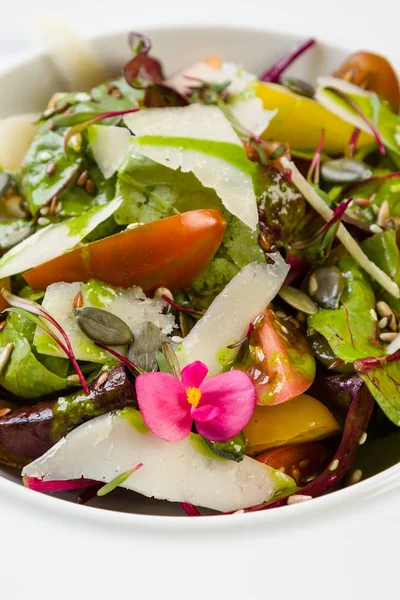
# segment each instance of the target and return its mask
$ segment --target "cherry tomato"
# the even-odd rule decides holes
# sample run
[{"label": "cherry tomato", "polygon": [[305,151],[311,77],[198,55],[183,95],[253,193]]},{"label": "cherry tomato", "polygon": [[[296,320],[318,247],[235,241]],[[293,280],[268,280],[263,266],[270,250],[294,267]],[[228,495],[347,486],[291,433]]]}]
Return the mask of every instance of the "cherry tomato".
[{"label": "cherry tomato", "polygon": [[225,221],[218,210],[198,210],[188,212],[136,227],[91,243],[82,245],[25,273],[24,278],[33,289],[44,289],[53,282],[86,282],[93,278],[99,279],[109,284],[126,288],[135,285],[141,286],[146,292],[150,292],[161,286],[165,286],[173,291],[187,286],[207,265],[219,248],[226,225]]},{"label": "cherry tomato", "polygon": [[398,78],[392,66],[384,57],[370,52],[361,51],[349,56],[345,61],[332,75],[347,80],[364,89],[376,92],[380,98],[387,100],[393,112],[398,113],[400,105],[400,88]]},{"label": "cherry tomato", "polygon": [[328,408],[318,400],[306,394],[302,394],[289,402],[285,402],[275,406],[257,406],[248,424],[244,430],[244,433],[248,443],[246,451],[250,454],[256,454],[270,448],[324,439],[339,432],[340,426]]},{"label": "cherry tomato", "polygon": [[327,465],[332,456],[332,452],[327,449],[323,444],[315,442],[305,442],[307,443],[293,444],[272,449],[262,453],[255,457],[256,460],[274,468],[282,471],[293,478],[298,485],[304,485],[308,479],[321,473]]},{"label": "cherry tomato", "polygon": [[280,317],[272,308],[267,307],[252,331],[249,342],[249,358],[250,364],[246,371],[253,381],[256,389],[258,404],[267,405],[274,405],[292,399],[306,391],[312,384],[315,374],[315,360],[305,337],[298,327],[289,319]]}]

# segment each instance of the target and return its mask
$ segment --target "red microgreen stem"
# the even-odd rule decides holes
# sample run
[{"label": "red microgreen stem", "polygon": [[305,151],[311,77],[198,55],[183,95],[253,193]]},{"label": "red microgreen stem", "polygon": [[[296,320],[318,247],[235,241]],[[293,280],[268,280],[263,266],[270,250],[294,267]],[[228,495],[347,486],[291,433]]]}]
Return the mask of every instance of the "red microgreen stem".
[{"label": "red microgreen stem", "polygon": [[349,95],[339,90],[332,88],[327,88],[327,90],[333,92],[337,95],[349,105],[360,117],[366,124],[375,138],[379,148],[380,153],[385,156],[386,152],[383,141],[379,132],[370,120],[368,119],[359,106]]},{"label": "red microgreen stem", "polygon": [[41,492],[59,492],[80,489],[97,485],[95,480],[86,479],[56,480],[45,481],[38,478],[26,476],[23,477],[23,482],[24,486],[30,489]]},{"label": "red microgreen stem", "polygon": [[307,176],[307,181],[311,183],[314,174],[314,184],[317,185],[319,184],[320,165],[321,159],[321,155],[324,144],[325,138],[325,129],[322,129],[319,141],[317,146],[316,151],[311,162]]},{"label": "red microgreen stem", "polygon": [[197,508],[193,505],[189,503],[183,502],[179,502],[180,506],[187,516],[193,517],[197,517],[201,516],[201,515]]},{"label": "red microgreen stem", "polygon": [[389,173],[388,174],[380,175],[373,176],[360,182],[356,182],[351,184],[343,190],[343,194],[348,195],[360,186],[376,182],[376,183],[380,183],[387,179],[400,178],[400,171]]},{"label": "red microgreen stem", "polygon": [[356,127],[353,131],[348,145],[347,152],[347,154],[346,152],[348,158],[353,158],[356,147],[360,133],[361,133],[361,129],[360,129]]},{"label": "red microgreen stem", "polygon": [[295,60],[312,47],[316,44],[316,39],[309,39],[300,45],[297,49],[287,56],[280,58],[275,64],[270,67],[260,76],[259,80],[266,82],[278,82],[280,77],[283,73]]},{"label": "red microgreen stem", "polygon": [[203,313],[195,310],[191,308],[185,307],[176,303],[172,299],[165,295],[162,295],[162,299],[173,308],[179,312],[180,312],[199,318],[203,316]]},{"label": "red microgreen stem", "polygon": [[369,372],[372,368],[381,367],[386,364],[389,364],[400,359],[400,349],[391,354],[378,357],[370,357],[359,359],[354,362],[354,367],[356,371],[364,374]]},{"label": "red microgreen stem", "polygon": [[101,348],[115,357],[128,367],[135,376],[139,375],[146,372],[138,366],[127,358],[115,350],[109,347],[98,342],[94,342],[95,346]]},{"label": "red microgreen stem", "polygon": [[325,235],[331,228],[338,225],[342,219],[345,212],[350,203],[351,203],[353,199],[352,197],[345,200],[341,201],[339,205],[334,210],[332,218],[320,228],[317,232],[314,237],[308,240],[304,241],[293,242],[290,246],[294,249],[300,250],[312,245]]},{"label": "red microgreen stem", "polygon": [[35,302],[29,300],[15,295],[3,288],[1,294],[11,306],[25,310],[30,313],[34,314],[48,322],[59,331],[64,341],[64,343],[47,327],[44,328],[58,344],[68,357],[72,364],[80,380],[85,394],[89,395],[89,388],[84,376],[77,362],[69,339],[63,328],[59,324],[43,307]]}]

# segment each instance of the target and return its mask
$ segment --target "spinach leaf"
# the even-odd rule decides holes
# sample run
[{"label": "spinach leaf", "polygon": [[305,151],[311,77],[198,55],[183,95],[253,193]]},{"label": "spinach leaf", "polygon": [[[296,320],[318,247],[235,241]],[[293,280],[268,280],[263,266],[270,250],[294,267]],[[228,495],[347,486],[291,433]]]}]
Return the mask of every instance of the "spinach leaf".
[{"label": "spinach leaf", "polygon": [[[361,247],[369,258],[398,284],[400,284],[400,254],[397,242],[397,235],[395,231],[387,231],[373,235],[362,243]],[[372,284],[376,292],[380,299],[386,301],[391,308],[400,313],[400,300],[395,298],[390,294],[384,290],[374,280]]]},{"label": "spinach leaf", "polygon": [[309,317],[308,322],[309,326],[325,337],[337,357],[346,362],[352,362],[356,359],[382,355],[384,353],[377,341],[376,324],[371,317],[370,311],[375,305],[375,298],[373,290],[364,272],[352,258],[346,256],[339,259],[337,265],[343,272],[345,279],[345,288],[341,298],[340,306],[337,310],[323,309],[316,314]]},{"label": "spinach leaf", "polygon": [[366,374],[359,374],[366,384],[369,390],[381,408],[389,419],[400,427],[400,364],[398,360],[369,370]]},{"label": "spinach leaf", "polygon": [[[35,399],[71,387],[65,376],[61,376],[53,372],[38,360],[31,346],[33,338],[35,327],[31,322],[16,314],[8,316],[6,327],[0,333],[0,348],[11,342],[15,345],[7,366],[0,376],[0,384],[11,393],[24,399]],[[57,363],[57,367],[53,362],[52,368],[60,369],[62,363]]]},{"label": "spinach leaf", "polygon": [[204,187],[193,174],[174,171],[145,157],[136,155],[128,157],[119,171],[116,195],[122,195],[124,202],[115,214],[116,223],[125,224],[136,222],[148,223],[174,214],[198,209],[211,208],[220,210],[227,222],[227,226],[222,243],[215,257],[203,272],[192,284],[191,288],[195,295],[204,296],[212,296],[218,294],[243,266],[253,261],[264,262],[264,255],[258,243],[258,232],[253,232],[237,218],[226,211],[214,190]]}]

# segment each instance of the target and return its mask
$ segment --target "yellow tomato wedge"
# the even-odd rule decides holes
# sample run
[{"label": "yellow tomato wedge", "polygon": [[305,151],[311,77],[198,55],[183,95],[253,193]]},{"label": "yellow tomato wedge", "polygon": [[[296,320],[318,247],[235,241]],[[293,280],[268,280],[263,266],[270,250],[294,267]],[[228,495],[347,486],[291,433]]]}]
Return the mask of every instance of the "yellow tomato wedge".
[{"label": "yellow tomato wedge", "polygon": [[[348,144],[353,131],[354,127],[344,121],[326,109],[314,100],[294,93],[279,84],[258,82],[256,90],[257,96],[261,98],[265,109],[271,110],[278,109],[277,113],[262,136],[265,139],[273,139],[288,143],[292,149],[306,151],[315,150],[321,135],[321,130],[325,129],[324,151],[330,154],[343,153]],[[358,147],[369,144],[375,140],[371,135],[363,132],[359,136]]]},{"label": "yellow tomato wedge", "polygon": [[246,453],[255,454],[267,449],[288,444],[320,440],[339,432],[340,426],[332,414],[324,404],[307,394],[303,394],[289,401],[273,406],[257,406],[249,423],[245,429],[244,433],[248,441]]}]

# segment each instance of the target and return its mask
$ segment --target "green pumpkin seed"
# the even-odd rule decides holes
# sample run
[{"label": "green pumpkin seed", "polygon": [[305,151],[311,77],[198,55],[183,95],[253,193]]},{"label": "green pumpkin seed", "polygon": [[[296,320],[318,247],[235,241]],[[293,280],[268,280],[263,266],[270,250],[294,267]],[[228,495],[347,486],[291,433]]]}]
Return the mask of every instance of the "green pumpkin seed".
[{"label": "green pumpkin seed", "polygon": [[0,354],[0,374],[2,374],[6,367],[9,361],[14,348],[14,344],[11,342],[1,349]]},{"label": "green pumpkin seed", "polygon": [[130,345],[128,351],[128,359],[146,372],[151,372],[156,371],[158,367],[157,354],[160,350],[162,345],[162,334],[160,328],[150,322],[143,322],[134,332],[134,340]]},{"label": "green pumpkin seed", "polygon": [[115,315],[105,310],[92,307],[84,307],[79,309],[74,309],[74,313],[78,325],[82,332],[90,339],[99,343],[110,346],[123,345],[127,345],[133,341],[133,335],[127,324],[121,319]]},{"label": "green pumpkin seed", "polygon": [[321,165],[321,175],[325,181],[333,183],[343,184],[357,182],[365,180],[372,176],[372,172],[366,164],[356,159],[344,158],[326,161]]},{"label": "green pumpkin seed", "polygon": [[12,176],[8,173],[4,172],[0,172],[0,198],[5,195],[10,188],[13,182]]},{"label": "green pumpkin seed", "polygon": [[339,305],[340,299],[344,289],[344,278],[342,272],[335,266],[317,267],[310,276],[308,289],[310,295],[317,304],[323,308],[333,309],[337,309]]},{"label": "green pumpkin seed", "polygon": [[[18,244],[30,236],[33,230],[32,225],[28,224],[19,228],[14,226],[11,222],[5,232],[3,237],[0,240],[0,250],[6,250],[10,249]],[[18,225],[18,222],[15,224]]]},{"label": "green pumpkin seed", "polygon": [[162,346],[162,352],[168,363],[173,373],[176,377],[180,378],[181,374],[180,366],[176,355],[169,343],[163,341]]},{"label": "green pumpkin seed", "polygon": [[296,94],[310,98],[313,98],[315,94],[315,88],[309,83],[297,78],[287,78],[282,81],[283,86],[290,90],[292,92]]},{"label": "green pumpkin seed", "polygon": [[306,294],[302,291],[296,288],[289,286],[283,285],[278,293],[282,300],[292,307],[304,313],[310,315],[315,315],[318,311],[318,307],[312,299]]},{"label": "green pumpkin seed", "polygon": [[187,314],[180,311],[179,316],[179,325],[182,335],[183,339],[184,338],[188,335],[195,324],[195,320]]}]

